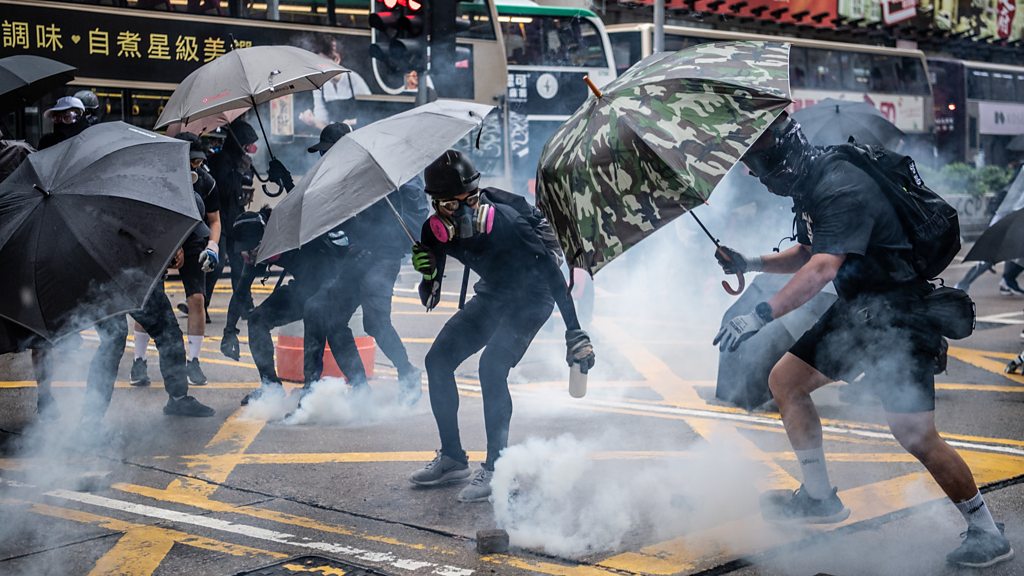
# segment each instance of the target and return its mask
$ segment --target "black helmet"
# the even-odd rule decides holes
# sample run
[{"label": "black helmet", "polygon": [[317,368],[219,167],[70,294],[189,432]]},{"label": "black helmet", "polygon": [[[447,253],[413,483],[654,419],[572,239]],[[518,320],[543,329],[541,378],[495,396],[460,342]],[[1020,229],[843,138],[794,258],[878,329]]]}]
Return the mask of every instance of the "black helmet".
[{"label": "black helmet", "polygon": [[425,169],[425,191],[431,196],[437,198],[449,198],[476,190],[478,186],[480,175],[468,158],[460,152],[455,150],[448,150]]},{"label": "black helmet", "polygon": [[94,110],[99,108],[100,104],[97,95],[93,92],[89,90],[80,90],[74,94],[74,97],[80,99],[87,110]]},{"label": "black helmet", "polygon": [[743,162],[758,179],[774,194],[789,197],[799,197],[803,191],[799,185],[800,180],[809,173],[812,163],[822,153],[820,148],[809,144],[798,123],[785,112],[772,123],[742,158]]},{"label": "black helmet", "polygon": [[234,247],[240,252],[248,251],[257,247],[262,240],[270,210],[266,209],[258,212],[245,212],[237,217],[234,222],[232,229],[232,239],[234,243]]}]

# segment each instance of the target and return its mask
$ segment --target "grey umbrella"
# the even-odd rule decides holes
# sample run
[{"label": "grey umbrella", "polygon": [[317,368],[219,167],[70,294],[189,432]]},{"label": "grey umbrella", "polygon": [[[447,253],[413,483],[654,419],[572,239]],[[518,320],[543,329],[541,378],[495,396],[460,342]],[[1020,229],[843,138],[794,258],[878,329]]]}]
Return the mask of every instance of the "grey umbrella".
[{"label": "grey umbrella", "polygon": [[352,132],[335,144],[275,208],[268,222],[259,253],[260,261],[299,247],[337,226],[382,198],[416,175],[468,133],[478,127],[494,107],[461,101],[439,100],[378,121]]},{"label": "grey umbrella", "polygon": [[188,124],[207,117],[250,108],[288,94],[318,89],[331,78],[349,70],[330,60],[306,50],[291,46],[259,46],[233,50],[194,71],[178,85],[157,121],[155,130],[175,123]]},{"label": "grey umbrella", "polygon": [[891,148],[896,146],[904,136],[903,132],[888,120],[871,104],[863,102],[836,100],[828,98],[794,113],[793,117],[798,121],[811,144],[824,146],[843,144],[852,136],[860,143]]},{"label": "grey umbrella", "polygon": [[0,59],[0,112],[12,109],[34,100],[74,79],[76,68],[51,59],[32,55],[15,55]]},{"label": "grey umbrella", "polygon": [[199,220],[189,173],[188,143],[117,122],[99,124],[66,141],[28,157],[17,170],[0,185],[0,266],[5,278],[0,284],[0,315],[51,340],[83,328],[109,316],[140,308],[168,265],[175,252]]}]

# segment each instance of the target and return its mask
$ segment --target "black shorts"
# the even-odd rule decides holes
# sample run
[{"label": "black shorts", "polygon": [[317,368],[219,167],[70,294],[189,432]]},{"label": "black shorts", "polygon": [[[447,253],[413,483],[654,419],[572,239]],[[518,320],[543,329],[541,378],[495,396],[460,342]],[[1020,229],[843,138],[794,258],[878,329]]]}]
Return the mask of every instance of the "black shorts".
[{"label": "black shorts", "polygon": [[189,249],[187,248],[184,253],[184,262],[182,266],[178,271],[186,296],[191,296],[195,294],[205,293],[205,272],[202,271],[198,260],[202,250]]},{"label": "black shorts", "polygon": [[904,413],[933,411],[935,406],[934,377],[937,359],[941,348],[941,336],[928,322],[911,311],[913,303],[884,294],[865,296],[852,300],[837,300],[823,315],[788,351],[833,380],[851,380],[864,373],[864,382],[871,385],[887,412]]}]

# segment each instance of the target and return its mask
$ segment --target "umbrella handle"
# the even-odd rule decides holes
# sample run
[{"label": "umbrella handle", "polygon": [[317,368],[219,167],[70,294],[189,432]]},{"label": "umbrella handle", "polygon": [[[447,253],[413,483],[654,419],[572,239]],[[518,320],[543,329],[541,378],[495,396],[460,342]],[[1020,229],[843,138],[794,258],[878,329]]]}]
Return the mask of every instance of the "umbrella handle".
[{"label": "umbrella handle", "polygon": [[735,290],[729,285],[728,281],[724,280],[722,282],[723,289],[729,294],[733,296],[737,296],[743,292],[745,288],[745,279],[743,273],[736,273],[738,281],[738,286]]}]

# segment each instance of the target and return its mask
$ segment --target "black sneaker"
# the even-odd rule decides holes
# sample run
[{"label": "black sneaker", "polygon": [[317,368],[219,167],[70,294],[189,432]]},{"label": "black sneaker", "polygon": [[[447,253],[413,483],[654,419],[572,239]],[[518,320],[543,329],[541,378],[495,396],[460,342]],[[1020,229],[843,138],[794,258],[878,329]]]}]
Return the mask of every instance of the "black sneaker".
[{"label": "black sneaker", "polygon": [[837,494],[837,489],[833,488],[832,492],[828,498],[819,500],[813,498],[808,495],[803,485],[795,491],[779,490],[767,492],[761,496],[761,502],[762,515],[766,521],[784,523],[803,523],[816,524],[837,523],[846,519],[850,514],[850,510],[843,505]]},{"label": "black sneaker", "polygon": [[168,415],[194,417],[207,417],[215,415],[215,411],[211,408],[202,404],[192,396],[185,396],[179,399],[169,398],[168,402],[163,409],[163,414]]},{"label": "black sneaker", "polygon": [[404,373],[399,375],[399,383],[398,404],[409,407],[414,406],[420,399],[422,395],[422,374],[420,370],[414,367]]},{"label": "black sneaker", "polygon": [[197,386],[203,386],[209,383],[201,368],[198,358],[195,358],[186,362],[186,369],[187,377],[190,385]]},{"label": "black sneaker", "polygon": [[959,567],[976,568],[985,568],[1012,559],[1014,555],[1012,547],[1003,534],[1004,527],[1003,523],[996,523],[1000,534],[995,534],[970,526],[967,531],[961,534],[964,539],[961,545],[945,557],[948,563]]},{"label": "black sneaker", "polygon": [[144,358],[134,358],[131,369],[129,382],[131,386],[140,387],[149,386],[151,382],[148,376],[147,370],[148,368],[147,360]]},{"label": "black sneaker", "polygon": [[263,395],[272,391],[279,393],[283,395],[283,383],[279,380],[262,379],[261,387],[246,394],[240,402],[241,406],[247,406],[249,403],[260,399]]},{"label": "black sneaker", "polygon": [[176,306],[177,310],[182,314],[186,316],[188,315],[189,311],[188,305],[186,303],[182,302],[183,303],[178,303]]}]

